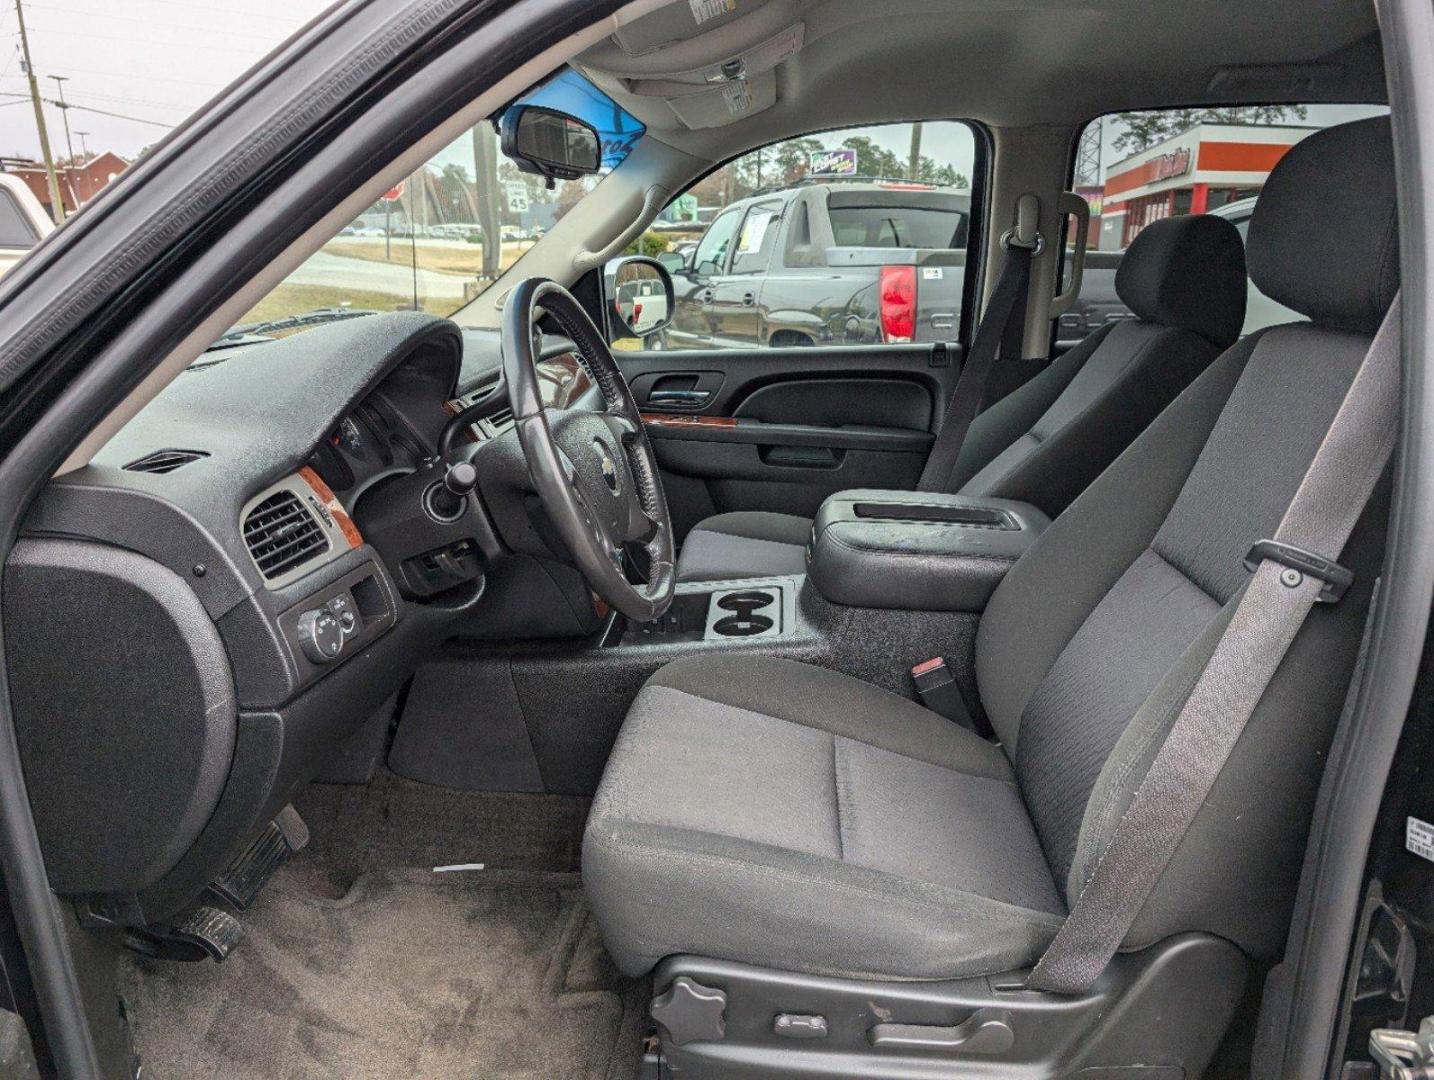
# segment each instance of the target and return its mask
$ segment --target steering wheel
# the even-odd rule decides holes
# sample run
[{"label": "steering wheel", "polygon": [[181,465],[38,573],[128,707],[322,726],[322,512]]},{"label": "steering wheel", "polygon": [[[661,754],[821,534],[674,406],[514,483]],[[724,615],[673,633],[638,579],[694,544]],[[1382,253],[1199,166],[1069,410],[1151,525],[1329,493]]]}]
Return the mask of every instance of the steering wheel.
[{"label": "steering wheel", "polygon": [[[556,530],[593,591],[621,613],[643,622],[661,617],[673,600],[675,581],[673,531],[656,461],[635,400],[607,345],[583,308],[565,288],[548,278],[528,278],[517,285],[507,299],[502,318],[503,367],[516,427],[536,492]],[[540,348],[534,313],[539,309],[547,313],[573,342],[580,362],[599,388],[605,405],[601,411],[545,409],[536,365]],[[644,586],[630,583],[621,562],[624,544],[643,543],[649,560],[648,581]]]}]

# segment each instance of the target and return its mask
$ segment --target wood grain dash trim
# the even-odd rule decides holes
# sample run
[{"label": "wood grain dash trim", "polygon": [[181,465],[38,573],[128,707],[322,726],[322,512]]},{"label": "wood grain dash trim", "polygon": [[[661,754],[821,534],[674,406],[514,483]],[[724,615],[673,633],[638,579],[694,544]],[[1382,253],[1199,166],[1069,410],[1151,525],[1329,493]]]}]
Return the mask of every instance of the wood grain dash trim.
[{"label": "wood grain dash trim", "polygon": [[734,428],[738,426],[738,419],[731,417],[649,413],[642,413],[643,423],[649,426]]},{"label": "wood grain dash trim", "polygon": [[361,547],[364,541],[358,528],[329,487],[311,467],[305,466],[299,470],[300,477],[310,488],[330,515],[346,539],[351,549]]}]

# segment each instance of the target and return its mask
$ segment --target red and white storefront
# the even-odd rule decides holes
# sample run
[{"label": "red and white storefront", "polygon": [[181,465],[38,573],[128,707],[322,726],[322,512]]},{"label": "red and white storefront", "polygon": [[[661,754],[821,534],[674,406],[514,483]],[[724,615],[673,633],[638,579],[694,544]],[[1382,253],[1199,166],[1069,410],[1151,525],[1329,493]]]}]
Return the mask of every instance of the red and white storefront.
[{"label": "red and white storefront", "polygon": [[1109,167],[1099,205],[1098,249],[1123,250],[1140,230],[1155,220],[1188,213],[1201,213],[1258,194],[1272,168],[1292,146],[1317,129],[1313,127],[1199,124]]}]

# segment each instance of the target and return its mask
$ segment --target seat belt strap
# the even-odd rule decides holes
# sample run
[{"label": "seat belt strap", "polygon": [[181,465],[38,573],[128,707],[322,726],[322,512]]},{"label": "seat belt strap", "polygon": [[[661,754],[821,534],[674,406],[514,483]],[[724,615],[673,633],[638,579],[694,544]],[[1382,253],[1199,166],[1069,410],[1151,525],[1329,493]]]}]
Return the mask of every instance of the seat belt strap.
[{"label": "seat belt strap", "polygon": [[1027,988],[1073,994],[1088,990],[1114,956],[1209,793],[1256,706],[1315,602],[1334,599],[1340,567],[1335,564],[1392,453],[1399,422],[1400,356],[1399,297],[1395,298],[1272,540],[1259,543],[1250,552],[1256,568],[1212,654],[1060,930],[1028,978]]},{"label": "seat belt strap", "polygon": [[[919,491],[946,492],[968,431],[979,410],[998,352],[1005,360],[1019,356],[1020,335],[1023,330],[1032,259],[1041,251],[1040,237],[1029,247],[1013,242],[1009,233],[1002,239],[1006,250],[1006,261],[974,338],[917,487]],[[1010,340],[1017,342],[1015,351],[1011,352]]]}]

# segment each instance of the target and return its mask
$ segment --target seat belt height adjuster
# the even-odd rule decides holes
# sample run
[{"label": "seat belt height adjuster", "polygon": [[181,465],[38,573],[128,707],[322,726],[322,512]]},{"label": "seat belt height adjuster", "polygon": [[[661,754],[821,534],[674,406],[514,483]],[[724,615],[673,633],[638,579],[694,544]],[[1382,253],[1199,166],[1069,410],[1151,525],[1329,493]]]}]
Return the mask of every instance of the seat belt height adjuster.
[{"label": "seat belt height adjuster", "polygon": [[1243,560],[1245,568],[1253,572],[1265,560],[1276,562],[1286,568],[1281,580],[1290,587],[1298,587],[1306,574],[1324,583],[1316,602],[1331,604],[1340,601],[1356,577],[1353,572],[1334,561],[1296,546],[1265,538],[1254,544]]}]

